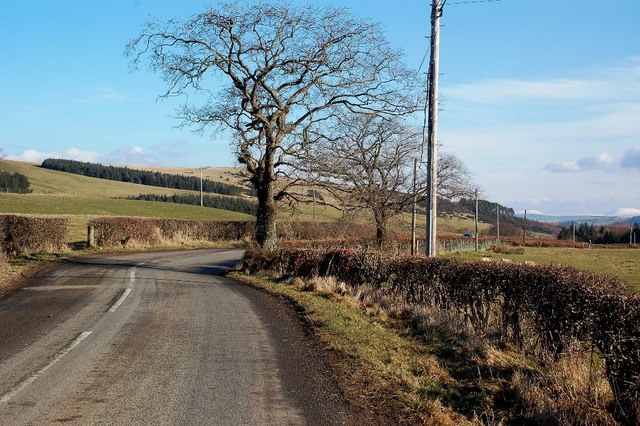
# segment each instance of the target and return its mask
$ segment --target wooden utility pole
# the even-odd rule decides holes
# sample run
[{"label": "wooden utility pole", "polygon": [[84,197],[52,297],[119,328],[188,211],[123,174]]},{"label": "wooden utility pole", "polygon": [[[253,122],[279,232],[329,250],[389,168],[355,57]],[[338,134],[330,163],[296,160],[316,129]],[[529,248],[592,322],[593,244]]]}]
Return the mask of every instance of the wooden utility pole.
[{"label": "wooden utility pole", "polygon": [[497,241],[497,245],[501,244],[500,243],[500,223],[499,218],[500,216],[499,203],[496,203],[496,223]]},{"label": "wooden utility pole", "polygon": [[575,249],[576,241],[576,223],[574,219],[573,224],[573,245]]},{"label": "wooden utility pole", "polygon": [[203,167],[200,167],[200,206],[203,207]]},{"label": "wooden utility pole", "polygon": [[435,257],[437,253],[437,237],[436,233],[437,211],[437,141],[438,99],[439,61],[440,19],[442,15],[445,0],[441,4],[440,0],[432,0],[431,23],[430,57],[428,88],[428,174],[426,232],[427,230],[425,250],[428,257]]},{"label": "wooden utility pole", "polygon": [[478,211],[478,201],[479,199],[478,194],[478,190],[476,187],[475,194],[475,214],[474,219],[475,217],[475,234],[474,232],[475,240],[475,251],[479,251],[479,247],[478,226],[478,222],[479,218]]},{"label": "wooden utility pole", "polygon": [[523,225],[523,236],[522,240],[523,246],[525,246],[526,230],[526,225],[527,211],[525,208],[524,212]]},{"label": "wooden utility pole", "polygon": [[410,253],[412,256],[416,254],[417,250],[416,243],[416,238],[417,216],[417,200],[418,196],[417,191],[417,159],[414,159],[413,178],[413,202],[412,213],[411,236],[411,248]]}]

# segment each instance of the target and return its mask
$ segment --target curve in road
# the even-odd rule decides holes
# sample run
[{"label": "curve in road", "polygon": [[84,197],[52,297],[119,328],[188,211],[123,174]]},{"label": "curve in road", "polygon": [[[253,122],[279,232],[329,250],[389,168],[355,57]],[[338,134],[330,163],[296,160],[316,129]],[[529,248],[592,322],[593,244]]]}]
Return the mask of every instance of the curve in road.
[{"label": "curve in road", "polygon": [[233,425],[252,424],[347,424],[353,420],[316,342],[308,334],[290,307],[283,302],[252,288],[232,283],[217,274],[239,261],[241,250],[201,250],[197,251],[113,255],[70,260],[47,269],[29,280],[22,290],[0,302],[0,425],[15,425],[63,423],[72,424],[197,424]]}]

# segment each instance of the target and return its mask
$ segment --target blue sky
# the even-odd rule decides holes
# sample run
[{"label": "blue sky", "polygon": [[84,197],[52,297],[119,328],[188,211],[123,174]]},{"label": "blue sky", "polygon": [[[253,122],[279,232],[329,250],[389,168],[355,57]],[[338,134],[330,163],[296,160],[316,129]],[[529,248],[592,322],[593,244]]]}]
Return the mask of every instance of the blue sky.
[{"label": "blue sky", "polygon": [[[440,143],[463,160],[488,199],[516,208],[552,214],[606,214],[621,209],[640,209],[640,27],[640,1],[562,0],[507,0],[477,3],[460,0],[448,0],[442,21]],[[234,164],[228,142],[222,134],[195,135],[188,129],[179,129],[172,115],[180,100],[157,100],[165,87],[159,77],[143,68],[132,74],[123,48],[150,16],[159,20],[188,18],[215,1],[114,0],[0,0],[0,147],[9,158],[37,162],[50,156],[113,164],[136,164],[199,167],[204,165],[225,166]],[[391,44],[405,51],[407,66],[417,69],[428,47],[429,1],[325,0],[314,2],[347,7],[354,13],[381,23]]]}]

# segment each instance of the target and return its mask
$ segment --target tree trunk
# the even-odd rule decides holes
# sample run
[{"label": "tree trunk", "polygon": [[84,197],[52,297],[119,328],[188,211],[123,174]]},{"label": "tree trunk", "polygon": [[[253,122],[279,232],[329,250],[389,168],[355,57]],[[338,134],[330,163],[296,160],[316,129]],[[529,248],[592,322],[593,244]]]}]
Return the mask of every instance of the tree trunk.
[{"label": "tree trunk", "polygon": [[265,249],[272,250],[277,247],[276,220],[276,204],[274,198],[274,184],[269,179],[261,181],[257,188],[258,206],[256,220],[256,241],[259,246]]},{"label": "tree trunk", "polygon": [[374,219],[376,226],[376,243],[379,248],[382,249],[385,242],[387,238],[387,228],[386,217],[380,213],[374,214]]}]

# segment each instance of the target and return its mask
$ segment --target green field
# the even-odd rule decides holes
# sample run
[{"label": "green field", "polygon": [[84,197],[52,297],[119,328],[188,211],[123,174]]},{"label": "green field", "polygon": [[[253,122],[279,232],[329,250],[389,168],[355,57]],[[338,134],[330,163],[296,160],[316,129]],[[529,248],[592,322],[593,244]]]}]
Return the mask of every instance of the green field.
[{"label": "green field", "polygon": [[64,195],[78,197],[101,198],[111,198],[133,196],[143,193],[152,193],[169,195],[177,193],[194,193],[190,191],[186,191],[113,181],[89,177],[51,170],[41,168],[34,164],[3,160],[0,163],[0,169],[13,173],[20,173],[28,177],[33,194]]},{"label": "green field", "polygon": [[494,253],[485,251],[479,252],[469,252],[452,254],[448,256],[460,257],[470,259],[475,259],[483,257],[489,257],[495,259],[510,259],[516,262],[532,261],[541,264],[565,264],[596,273],[606,274],[620,278],[630,284],[636,289],[640,291],[640,249],[613,249],[595,248],[589,249],[567,248],[534,248],[526,247],[524,254],[510,254]]},{"label": "green field", "polygon": [[[168,203],[149,202],[118,199],[125,197],[151,193],[168,195],[193,192],[99,179],[41,168],[33,164],[21,162],[1,160],[0,169],[14,173],[18,172],[27,176],[30,182],[33,193],[28,195],[0,194],[0,213],[74,215],[109,215],[178,218],[205,220],[252,220],[248,215],[214,209],[201,209],[196,206],[187,206]],[[279,217],[281,221],[310,221],[314,220],[313,207],[310,203],[300,203],[294,209],[283,203]],[[461,234],[474,229],[473,219],[438,218],[438,232]],[[334,207],[318,203],[316,207],[315,220],[320,221],[334,221],[343,217],[342,212]],[[403,214],[390,222],[390,227],[399,232],[410,232],[411,214]],[[365,211],[361,211],[356,214],[347,214],[353,222],[369,222],[371,215]],[[418,235],[424,235],[425,223],[424,215],[419,215],[417,229]],[[490,225],[481,223],[478,228],[482,231],[487,229]]]},{"label": "green field", "polygon": [[97,216],[124,216],[226,221],[253,220],[252,216],[231,211],[190,205],[122,199],[125,197],[147,193],[172,195],[178,193],[197,193],[192,191],[186,191],[99,179],[45,169],[26,163],[3,160],[0,163],[0,170],[24,174],[31,182],[32,194],[0,194],[0,214],[50,215],[66,217],[70,222],[70,242],[86,240],[86,228],[88,221]]}]

